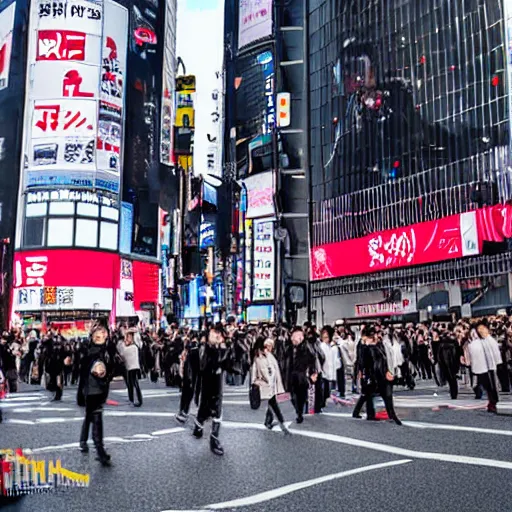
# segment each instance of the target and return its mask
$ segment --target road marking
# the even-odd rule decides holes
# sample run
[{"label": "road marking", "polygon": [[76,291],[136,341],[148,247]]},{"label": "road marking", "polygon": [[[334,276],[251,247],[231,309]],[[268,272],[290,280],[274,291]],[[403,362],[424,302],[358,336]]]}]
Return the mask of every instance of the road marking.
[{"label": "road marking", "polygon": [[223,400],[223,404],[226,405],[250,405],[250,404],[249,400],[241,401],[229,401]]},{"label": "road marking", "polygon": [[423,429],[427,429],[446,430],[479,433],[507,436],[512,436],[512,431],[508,430],[501,430],[485,428],[461,426],[457,425],[437,424],[417,422],[403,421],[404,425],[415,428]]},{"label": "road marking", "polygon": [[30,413],[38,411],[61,412],[66,411],[70,411],[74,410],[74,409],[62,407],[27,407],[23,408],[13,409],[10,413]]},{"label": "road marking", "polygon": [[[194,512],[237,508],[255,505],[273,500],[294,492],[335,480],[354,475],[367,472],[402,465],[413,461],[409,459],[400,460],[366,466],[320,477],[314,479],[287,485],[282,487],[250,496],[225,502],[207,505]],[[186,511],[168,510],[166,512],[184,512]]]},{"label": "road marking", "polygon": [[176,416],[176,413],[164,412],[160,412],[138,411],[113,411],[109,410],[104,412],[104,416],[115,417],[127,417],[131,416],[148,417],[163,417],[172,418]]},{"label": "road marking", "polygon": [[408,457],[414,459],[434,460],[438,461],[454,463],[489,467],[505,469],[512,469],[512,462],[490,459],[433,452],[427,452],[415,451],[384,444],[372,442],[341,436],[318,432],[292,429],[291,432],[295,435],[339,443],[391,454],[394,455]]},{"label": "road marking", "polygon": [[26,406],[28,407],[32,406],[33,408],[34,404],[32,403],[16,403],[18,402],[7,403],[3,400],[2,399],[1,404],[2,409],[6,409],[19,408]]},{"label": "road marking", "polygon": [[28,425],[32,425],[36,424],[34,422],[30,420],[12,419],[7,419],[3,421],[3,423],[10,424]]},{"label": "road marking", "polygon": [[185,431],[187,429],[180,427],[174,427],[176,428],[172,428],[161,430],[156,431],[151,433],[152,436],[159,436],[176,433]]},{"label": "road marking", "polygon": [[81,415],[80,417],[64,418],[58,418],[54,417],[46,418],[39,418],[35,420],[36,425],[37,424],[48,424],[63,423],[72,422],[83,421],[84,418]]},{"label": "road marking", "polygon": [[[404,425],[409,427],[423,429],[445,430],[466,432],[490,434],[493,435],[512,436],[512,430],[501,430],[486,428],[464,426],[432,423],[411,421],[403,421]],[[352,414],[338,413],[322,413],[322,416],[345,418],[352,418]]]},{"label": "road marking", "polygon": [[46,397],[40,396],[8,396],[2,400],[4,403],[17,402],[24,402],[39,401],[43,398],[47,398]]}]

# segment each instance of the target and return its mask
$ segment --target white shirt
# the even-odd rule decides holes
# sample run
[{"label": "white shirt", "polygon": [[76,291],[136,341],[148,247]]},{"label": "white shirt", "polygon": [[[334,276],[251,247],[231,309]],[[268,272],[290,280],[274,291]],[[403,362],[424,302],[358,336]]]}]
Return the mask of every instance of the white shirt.
[{"label": "white shirt", "polygon": [[485,339],[477,338],[471,341],[468,347],[469,360],[472,372],[476,375],[486,374],[489,371],[496,371],[498,365],[502,363],[502,359],[499,346],[496,340],[493,337],[489,336]]},{"label": "white shirt", "polygon": [[330,381],[336,381],[337,376],[336,371],[341,367],[341,363],[339,359],[339,353],[337,345],[332,346],[322,341],[321,346],[325,356],[325,361],[322,367],[323,378]]},{"label": "white shirt", "polygon": [[134,343],[128,346],[125,345],[124,341],[121,340],[117,346],[118,351],[124,362],[127,371],[136,370],[140,370],[139,355],[139,350],[138,346]]}]

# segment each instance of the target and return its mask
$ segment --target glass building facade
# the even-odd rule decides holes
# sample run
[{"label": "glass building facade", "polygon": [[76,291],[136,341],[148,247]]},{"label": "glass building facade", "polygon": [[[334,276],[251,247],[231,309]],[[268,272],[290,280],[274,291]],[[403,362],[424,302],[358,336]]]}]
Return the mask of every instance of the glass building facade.
[{"label": "glass building facade", "polygon": [[312,199],[314,203],[312,244],[316,245],[361,237],[366,234],[435,219],[507,200],[512,197],[509,148],[510,134],[507,22],[508,0],[390,0],[386,2],[363,0],[311,0],[309,10],[309,44],[311,140],[310,146]]}]

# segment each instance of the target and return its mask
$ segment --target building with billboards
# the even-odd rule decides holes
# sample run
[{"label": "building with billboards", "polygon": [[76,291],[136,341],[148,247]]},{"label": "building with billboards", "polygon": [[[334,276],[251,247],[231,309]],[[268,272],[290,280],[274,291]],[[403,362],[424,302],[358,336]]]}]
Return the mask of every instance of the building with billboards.
[{"label": "building with billboards", "polygon": [[41,0],[32,3],[27,38],[26,99],[24,113],[18,210],[16,227],[12,308],[15,314],[46,324],[79,320],[83,323],[97,314],[109,314],[113,323],[116,319],[138,316],[148,322],[160,318],[161,290],[159,207],[162,169],[162,74],[165,3],[145,0],[116,1],[74,0],[59,5]]},{"label": "building with billboards", "polygon": [[311,250],[312,305],[319,325],[341,318],[416,318],[492,312],[511,306],[509,239],[511,187],[510,143],[511,59],[510,55],[511,1],[503,0],[452,2],[448,0],[394,0],[386,3],[358,1],[322,0],[310,3],[308,15],[311,196],[313,202]]},{"label": "building with billboards", "polygon": [[285,292],[288,286],[295,284],[305,289],[308,279],[308,217],[305,163],[308,156],[303,149],[306,145],[306,118],[303,114],[305,73],[303,53],[304,43],[304,13],[293,9],[291,3],[282,5],[271,0],[238,2],[227,0],[225,4],[225,77],[226,91],[225,114],[225,144],[224,157],[226,172],[236,180],[238,189],[234,191],[231,253],[232,283],[227,283],[233,297],[232,310],[249,321],[267,321],[284,320],[289,310]]},{"label": "building with billboards", "polygon": [[0,190],[0,326],[6,327],[9,323],[12,274],[12,266],[14,250],[15,224],[19,183],[19,173],[12,170],[19,169],[23,123],[23,115],[25,84],[26,53],[25,46],[13,42],[25,40],[27,33],[26,20],[28,15],[29,1],[0,1],[0,181],[1,185]]}]

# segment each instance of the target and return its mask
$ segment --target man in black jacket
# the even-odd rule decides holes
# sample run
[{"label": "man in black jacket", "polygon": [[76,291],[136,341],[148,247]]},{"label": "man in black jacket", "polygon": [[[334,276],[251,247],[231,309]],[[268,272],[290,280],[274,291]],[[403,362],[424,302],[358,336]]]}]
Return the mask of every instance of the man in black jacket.
[{"label": "man in black jacket", "polygon": [[200,365],[200,348],[197,337],[192,336],[192,339],[186,343],[185,347],[180,357],[182,369],[182,392],[180,402],[180,411],[176,418],[179,423],[186,423],[189,414],[190,406],[194,397],[198,398],[196,391],[198,384],[198,380]]},{"label": "man in black jacket", "polygon": [[361,383],[361,395],[354,409],[353,414],[353,418],[361,418],[360,413],[362,408],[365,403],[367,404],[367,420],[375,420],[375,411],[373,401],[373,395],[378,393],[384,401],[387,413],[390,419],[394,420],[397,425],[402,425],[394,409],[392,394],[392,383],[394,379],[393,369],[390,360],[392,357],[392,353],[387,353],[384,344],[378,340],[376,329],[372,326],[367,326],[362,330],[361,350],[357,357],[362,357],[358,364],[358,369],[360,373]]},{"label": "man in black jacket", "polygon": [[310,381],[316,383],[318,376],[316,369],[316,356],[304,340],[304,332],[300,327],[296,327],[292,330],[291,337],[291,344],[286,351],[285,355],[284,370],[284,379],[287,391],[291,393],[292,402],[297,414],[297,423],[302,423],[304,410],[307,401],[307,397]]},{"label": "man in black jacket", "polygon": [[110,456],[105,450],[103,443],[103,423],[102,419],[103,407],[108,397],[110,380],[112,376],[112,356],[109,352],[108,341],[108,329],[105,321],[98,321],[91,330],[91,338],[82,360],[81,375],[81,384],[85,401],[86,412],[80,436],[80,448],[83,453],[89,452],[87,442],[89,434],[89,428],[92,422],[92,434],[97,454],[97,458],[104,467],[110,465]]},{"label": "man in black jacket", "polygon": [[224,450],[219,441],[219,436],[222,414],[223,385],[224,370],[231,371],[233,366],[233,355],[232,346],[226,344],[226,337],[222,324],[217,324],[209,330],[207,342],[201,346],[199,355],[200,361],[200,375],[201,395],[193,435],[198,439],[202,438],[205,421],[212,417],[213,422],[210,440],[210,448],[213,453],[220,456],[224,455]]}]

